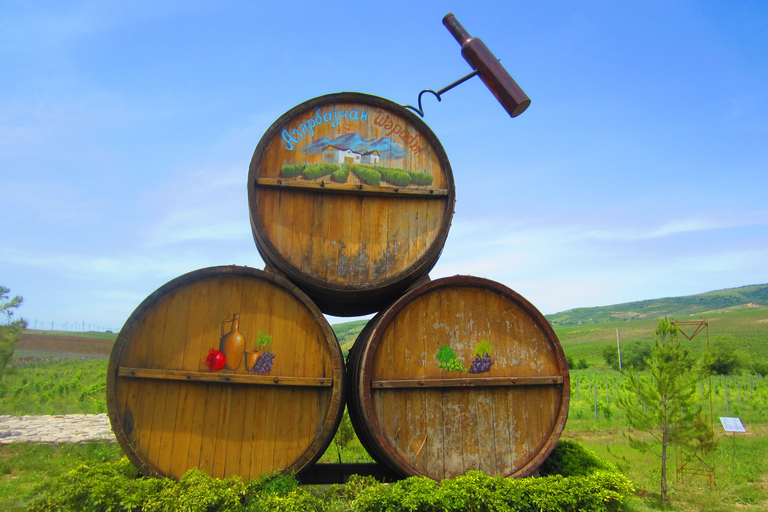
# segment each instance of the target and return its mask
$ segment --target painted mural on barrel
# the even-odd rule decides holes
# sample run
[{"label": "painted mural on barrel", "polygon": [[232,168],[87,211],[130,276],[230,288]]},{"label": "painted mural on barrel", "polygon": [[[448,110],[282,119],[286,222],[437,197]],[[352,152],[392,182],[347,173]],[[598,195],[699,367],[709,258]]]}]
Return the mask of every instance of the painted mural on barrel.
[{"label": "painted mural on barrel", "polygon": [[407,109],[383,98],[357,93],[340,93],[312,99],[292,109],[275,122],[260,141],[251,163],[249,175],[249,202],[252,228],[257,247],[267,264],[276,268],[297,284],[327,313],[348,316],[374,312],[390,302],[433,267],[446,240],[453,211],[454,195],[453,176],[443,148],[427,125]]}]

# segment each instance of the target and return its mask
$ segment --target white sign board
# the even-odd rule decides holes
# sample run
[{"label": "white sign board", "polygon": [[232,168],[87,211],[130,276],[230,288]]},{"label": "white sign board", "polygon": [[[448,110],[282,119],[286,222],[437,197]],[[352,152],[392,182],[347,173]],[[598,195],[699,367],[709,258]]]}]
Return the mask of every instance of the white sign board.
[{"label": "white sign board", "polygon": [[740,418],[726,417],[719,417],[725,431],[728,432],[742,433],[746,433],[746,430]]}]

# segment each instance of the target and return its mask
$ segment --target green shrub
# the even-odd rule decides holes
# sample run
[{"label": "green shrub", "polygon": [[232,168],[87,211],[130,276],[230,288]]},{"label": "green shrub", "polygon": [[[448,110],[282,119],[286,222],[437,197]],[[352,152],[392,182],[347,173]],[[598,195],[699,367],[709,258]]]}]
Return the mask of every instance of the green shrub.
[{"label": "green shrub", "polygon": [[489,477],[477,471],[470,471],[466,475],[438,483],[427,478],[411,477],[387,486],[381,484],[364,487],[351,502],[352,509],[364,512],[398,512],[402,511],[437,512],[489,511],[504,512],[525,512],[594,511],[599,512],[618,511],[625,498],[633,491],[631,483],[623,476],[616,472],[598,471],[586,476],[565,477],[558,475],[542,478],[511,479],[500,477]]},{"label": "green shrub", "polygon": [[242,502],[246,488],[239,476],[221,480],[212,478],[199,469],[191,469],[185,473],[179,481],[163,487],[155,496],[148,497],[144,503],[143,510],[150,512],[156,512],[176,510],[183,510],[191,512],[226,511],[226,512],[242,510]]},{"label": "green shrub", "polygon": [[381,179],[386,182],[399,187],[407,187],[411,182],[411,177],[408,173],[401,170],[379,167],[374,168],[381,174]]},{"label": "green shrub", "polygon": [[387,485],[379,483],[372,477],[352,476],[347,484],[333,485],[326,491],[301,486],[295,477],[277,472],[265,475],[246,484],[239,478],[214,479],[197,469],[189,470],[178,482],[168,479],[142,477],[126,458],[119,461],[80,467],[68,472],[36,490],[40,496],[29,508],[34,511],[142,511],[153,512],[183,510],[192,512],[239,511],[261,512],[326,511],[394,512],[409,511],[436,512],[442,511],[549,512],[568,510],[607,512],[617,510],[633,488],[627,479],[575,443],[561,441],[553,453],[558,461],[549,460],[551,477],[514,479],[487,476],[478,471],[470,471],[465,475],[439,483],[428,478],[412,477]]},{"label": "green shrub", "polygon": [[280,176],[287,178],[294,178],[302,175],[306,166],[305,164],[290,164],[288,165],[283,165],[280,172]]},{"label": "green shrub", "polygon": [[411,183],[422,186],[430,186],[433,182],[433,176],[426,172],[408,172],[411,179]]},{"label": "green shrub", "polygon": [[350,172],[350,167],[347,163],[338,170],[332,173],[331,177],[332,181],[339,183],[346,183],[348,179]]},{"label": "green shrub", "polygon": [[306,167],[303,173],[305,178],[311,180],[320,178],[331,174],[339,169],[338,165],[330,164],[314,164]]},{"label": "green shrub", "polygon": [[351,168],[351,172],[357,176],[360,180],[367,184],[372,186],[376,186],[380,185],[381,175],[379,172],[372,168],[366,166],[358,165],[352,165]]},{"label": "green shrub", "polygon": [[597,471],[616,471],[615,467],[599,458],[593,453],[585,448],[577,442],[561,439],[557,443],[555,447],[547,459],[539,468],[539,472],[541,476],[555,475],[559,475],[567,477],[572,476],[581,476],[588,475]]}]

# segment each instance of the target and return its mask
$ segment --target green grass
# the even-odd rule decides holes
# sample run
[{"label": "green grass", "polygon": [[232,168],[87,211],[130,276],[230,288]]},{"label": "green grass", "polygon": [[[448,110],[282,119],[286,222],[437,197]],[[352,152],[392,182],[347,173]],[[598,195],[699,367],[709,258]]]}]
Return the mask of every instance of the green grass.
[{"label": "green grass", "polygon": [[[673,510],[692,510],[712,512],[745,510],[745,506],[754,510],[766,510],[768,506],[768,487],[767,483],[768,469],[768,438],[763,425],[760,434],[736,438],[736,457],[732,458],[732,440],[729,435],[721,434],[714,458],[708,455],[703,459],[714,467],[713,485],[710,490],[709,478],[702,475],[683,474],[679,479],[676,475],[676,469],[679,464],[673,449],[668,464],[668,482],[671,487],[670,495]],[[605,460],[614,463],[635,485],[638,498],[635,502],[648,509],[657,507],[659,495],[660,461],[654,455],[644,455],[629,447],[623,428],[590,428],[587,421],[570,422],[563,438],[576,440]]]},{"label": "green grass", "polygon": [[[710,492],[708,478],[688,475],[680,482],[676,482],[675,471],[679,463],[674,458],[674,451],[668,465],[669,483],[673,485],[671,496],[674,510],[729,511],[743,510],[743,505],[759,507],[753,510],[768,510],[768,394],[768,380],[758,376],[716,376],[712,378],[714,431],[719,441],[714,460],[716,485]],[[622,380],[621,375],[614,370],[571,370],[571,398],[568,421],[563,437],[580,442],[604,459],[617,465],[622,472],[635,483],[641,497],[636,502],[639,507],[652,507],[658,499],[660,464],[656,457],[642,454],[630,448],[626,435],[628,425],[623,411],[615,406]],[[724,432],[719,420],[721,416],[740,416],[749,433],[736,436],[736,458],[732,459],[733,436]],[[709,417],[708,382],[701,386],[699,402],[706,417]],[[595,419],[595,388],[597,388],[597,419]],[[735,459],[735,471],[730,468]],[[711,457],[705,457],[706,461],[712,463]]]},{"label": "green grass", "polygon": [[54,445],[49,444],[19,443],[7,445],[0,445],[0,510],[7,511],[24,510],[26,502],[32,497],[35,485],[48,483],[60,475],[83,464],[91,464],[118,460],[124,455],[117,444],[103,441],[89,443]]}]

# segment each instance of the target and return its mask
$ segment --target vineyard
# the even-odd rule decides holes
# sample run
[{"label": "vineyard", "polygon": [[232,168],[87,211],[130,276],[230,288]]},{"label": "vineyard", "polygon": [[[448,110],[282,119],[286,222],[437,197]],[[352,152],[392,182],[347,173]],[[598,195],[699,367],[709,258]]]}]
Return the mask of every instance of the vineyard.
[{"label": "vineyard", "polygon": [[83,358],[71,359],[63,359],[53,356],[26,356],[18,358],[14,358],[7,368],[0,384],[0,415],[46,415],[69,414],[91,414],[106,413],[106,376],[108,361],[104,359]]},{"label": "vineyard", "polygon": [[284,178],[295,178],[302,177],[308,180],[316,180],[330,175],[333,182],[344,183],[348,181],[350,173],[356,177],[360,182],[370,186],[379,186],[382,182],[395,187],[406,187],[411,185],[420,186],[430,186],[433,181],[433,176],[426,172],[414,172],[378,166],[356,165],[345,164],[341,165],[329,164],[287,164],[282,166],[280,174]]},{"label": "vineyard", "polygon": [[[588,420],[599,426],[602,425],[614,427],[626,425],[623,412],[615,406],[625,378],[618,372],[609,370],[571,370],[571,401],[569,415],[569,422],[573,420]],[[745,424],[757,425],[766,423],[766,411],[768,411],[768,379],[759,375],[746,374],[729,376],[715,375],[711,380],[713,415],[719,429],[718,417],[740,417]],[[698,405],[709,416],[709,382],[705,381],[699,384],[697,392]]]}]

